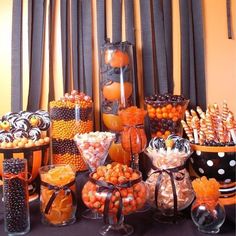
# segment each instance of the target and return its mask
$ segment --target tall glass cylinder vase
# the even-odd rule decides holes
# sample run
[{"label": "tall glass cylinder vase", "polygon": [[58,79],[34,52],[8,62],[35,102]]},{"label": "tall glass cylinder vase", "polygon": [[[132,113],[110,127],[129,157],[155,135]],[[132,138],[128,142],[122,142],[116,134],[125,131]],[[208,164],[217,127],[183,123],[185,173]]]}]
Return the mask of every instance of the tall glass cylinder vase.
[{"label": "tall glass cylinder vase", "polygon": [[[119,118],[118,112],[123,109],[136,104],[135,97],[136,97],[135,92],[134,64],[133,55],[133,45],[128,42],[120,42],[114,43],[106,42],[101,48],[100,73],[100,89],[101,111],[102,131],[109,131],[117,133],[117,139],[115,147],[114,152],[109,153],[112,160],[117,161],[116,154],[125,152],[120,144],[120,133],[123,129],[120,117]],[[120,150],[116,149],[120,147]]]},{"label": "tall glass cylinder vase", "polygon": [[29,232],[30,228],[29,211],[28,182],[27,161],[26,159],[18,159],[10,158],[12,159],[7,159],[3,161],[3,185],[4,207],[4,218],[5,232],[10,235],[23,235]]}]

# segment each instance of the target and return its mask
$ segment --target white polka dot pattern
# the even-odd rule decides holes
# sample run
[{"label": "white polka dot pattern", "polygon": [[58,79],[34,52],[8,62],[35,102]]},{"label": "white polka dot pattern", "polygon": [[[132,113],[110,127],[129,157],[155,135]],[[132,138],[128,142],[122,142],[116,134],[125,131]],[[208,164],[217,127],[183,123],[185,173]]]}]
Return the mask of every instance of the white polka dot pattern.
[{"label": "white polka dot pattern", "polygon": [[229,163],[230,166],[233,167],[235,166],[236,162],[235,160],[231,160]]},{"label": "white polka dot pattern", "polygon": [[225,173],[225,170],[223,169],[219,169],[218,172],[221,176],[222,175]]},{"label": "white polka dot pattern", "polygon": [[201,168],[199,168],[199,172],[203,174],[204,174],[204,170]]},{"label": "white polka dot pattern", "polygon": [[225,156],[225,153],[223,152],[218,152],[218,156],[222,158],[223,157]]},{"label": "white polka dot pattern", "polygon": [[209,160],[208,159],[207,164],[209,167],[213,166],[214,162],[213,164],[213,161]]}]

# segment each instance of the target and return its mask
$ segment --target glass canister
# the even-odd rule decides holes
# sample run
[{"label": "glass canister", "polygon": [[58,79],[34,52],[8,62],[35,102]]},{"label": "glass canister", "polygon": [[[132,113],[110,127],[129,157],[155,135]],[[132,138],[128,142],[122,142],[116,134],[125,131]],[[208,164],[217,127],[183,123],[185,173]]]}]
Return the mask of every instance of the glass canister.
[{"label": "glass canister", "polygon": [[[130,162],[127,158],[128,154],[124,151],[120,142],[120,133],[123,129],[119,115],[119,111],[123,109],[136,104],[134,69],[133,50],[133,45],[128,42],[122,42],[112,43],[108,41],[101,48],[100,73],[100,88],[101,120],[102,130],[105,131],[117,132],[117,139],[111,147],[111,152],[109,152],[110,158],[114,161],[118,161],[124,164]],[[122,159],[117,156],[122,153],[126,158]]]},{"label": "glass canister", "polygon": [[80,134],[91,132],[93,129],[93,107],[92,99],[88,96],[83,93],[73,90],[71,94],[67,94],[58,101],[54,101],[50,102],[50,114],[52,122],[51,137],[52,135],[52,153],[53,151],[52,160],[53,164],[70,164],[74,166],[77,171],[83,171],[87,169],[87,166],[82,157],[74,141],[74,136],[79,133]]},{"label": "glass canister", "polygon": [[3,185],[4,207],[4,218],[5,232],[10,235],[22,235],[28,233],[30,230],[29,205],[28,186],[28,182],[27,159],[16,159],[12,158],[10,159],[5,159],[3,162]]},{"label": "glass canister", "polygon": [[41,180],[40,195],[40,207],[42,219],[42,223],[55,226],[62,226],[74,223],[76,221],[75,214],[77,205],[76,202],[76,197],[75,174],[75,170],[69,165],[51,165],[45,166],[40,168],[40,176]]},{"label": "glass canister", "polygon": [[204,175],[203,177],[195,179],[192,183],[194,190],[196,194],[196,198],[192,205],[191,212],[191,216],[194,223],[198,228],[199,231],[203,233],[218,233],[220,230],[220,228],[224,222],[226,216],[224,206],[219,202],[220,191],[219,193],[220,184],[213,178],[208,180]]},{"label": "glass canister", "polygon": [[147,142],[147,140],[144,128],[144,118],[147,113],[145,110],[135,107],[137,106],[132,106],[130,107],[125,109],[119,112],[119,116],[120,116],[123,127],[123,129],[121,133],[121,143],[124,150],[130,153],[131,158],[131,167],[134,169],[138,170],[139,168],[139,153],[143,152],[146,146]]},{"label": "glass canister", "polygon": [[188,105],[189,101],[180,95],[174,95],[167,93],[165,94],[156,94],[145,98],[146,109],[147,109],[149,120],[149,124],[150,130],[152,137],[167,138],[171,134],[175,134],[182,137],[183,131],[181,121],[184,117],[185,112]]},{"label": "glass canister", "polygon": [[185,163],[187,159],[191,153],[190,144],[188,140],[181,138],[177,136],[171,135],[165,140],[157,138],[153,138],[150,142],[148,148],[146,149],[146,153],[152,161],[152,169],[146,182],[149,188],[149,202],[152,206],[157,208],[155,215],[155,219],[160,222],[168,223],[169,222],[178,222],[182,218],[180,211],[184,209],[190,205],[194,198],[194,195],[189,175],[185,167]]}]

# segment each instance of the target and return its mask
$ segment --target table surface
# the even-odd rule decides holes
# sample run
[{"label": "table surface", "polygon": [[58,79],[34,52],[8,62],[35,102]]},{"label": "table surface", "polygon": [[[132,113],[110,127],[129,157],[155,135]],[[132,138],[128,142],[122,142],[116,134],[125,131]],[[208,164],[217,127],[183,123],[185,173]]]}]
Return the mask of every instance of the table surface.
[{"label": "table surface", "polygon": [[[190,217],[190,210],[186,209],[184,212],[185,217],[182,221],[177,224],[167,224],[159,223],[153,220],[153,211],[151,210],[141,213],[136,213],[129,215],[125,217],[125,222],[133,226],[134,230],[133,236],[153,236],[158,234],[163,236],[168,235],[168,236],[173,235],[177,236],[180,235],[205,235],[200,233],[197,228],[193,223]],[[72,225],[61,227],[55,227],[43,225],[40,218],[39,201],[37,200],[30,204],[30,223],[31,231],[26,235],[41,236],[61,236],[59,235],[74,236],[83,235],[90,236],[99,235],[98,233],[99,229],[103,226],[103,220],[89,220],[78,217],[78,220]],[[235,235],[235,206],[227,206],[226,209],[227,218],[221,228],[219,235]],[[84,173],[82,174],[78,174],[76,179],[77,183],[78,189],[82,189],[82,187],[86,181],[88,175]],[[7,235],[4,231],[4,224],[3,219],[0,219],[0,235]],[[79,213],[81,212],[80,209],[84,209],[81,205],[81,198],[78,199],[79,207]]]}]

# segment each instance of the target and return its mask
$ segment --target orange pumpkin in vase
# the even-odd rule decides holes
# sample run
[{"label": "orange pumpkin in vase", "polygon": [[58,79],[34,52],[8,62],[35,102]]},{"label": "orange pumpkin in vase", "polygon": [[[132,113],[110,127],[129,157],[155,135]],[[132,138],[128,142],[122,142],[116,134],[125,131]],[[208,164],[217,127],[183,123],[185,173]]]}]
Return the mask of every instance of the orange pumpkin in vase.
[{"label": "orange pumpkin in vase", "polygon": [[119,111],[120,111],[135,104],[135,85],[134,70],[133,49],[133,45],[128,42],[121,42],[113,43],[107,42],[101,47],[100,82],[101,116],[102,126],[102,130],[116,133],[116,140],[111,146],[109,153],[110,158],[114,161],[117,161],[123,164],[130,164],[130,154],[124,150],[121,144],[121,139],[120,134],[123,129],[121,118],[119,115]]}]

